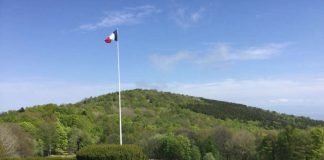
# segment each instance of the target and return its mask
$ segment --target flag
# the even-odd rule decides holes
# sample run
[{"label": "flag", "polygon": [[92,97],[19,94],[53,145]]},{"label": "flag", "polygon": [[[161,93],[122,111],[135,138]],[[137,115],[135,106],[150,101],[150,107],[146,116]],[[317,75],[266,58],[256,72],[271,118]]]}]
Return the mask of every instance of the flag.
[{"label": "flag", "polygon": [[115,30],[110,36],[105,39],[106,44],[107,43],[111,43],[113,41],[117,41],[118,40],[117,37],[118,37],[117,34],[117,30]]}]

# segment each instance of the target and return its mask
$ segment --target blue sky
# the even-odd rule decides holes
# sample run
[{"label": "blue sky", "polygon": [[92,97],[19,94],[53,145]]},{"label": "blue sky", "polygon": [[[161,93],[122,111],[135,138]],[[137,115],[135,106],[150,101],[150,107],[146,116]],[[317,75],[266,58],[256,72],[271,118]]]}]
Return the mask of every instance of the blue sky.
[{"label": "blue sky", "polygon": [[74,103],[86,97],[117,91],[117,80],[116,43],[106,45],[103,40],[117,27],[119,28],[121,75],[122,89],[147,88],[240,103],[291,114],[302,115],[324,120],[324,18],[323,1],[317,0],[310,2],[305,0],[295,1],[260,1],[256,0],[242,1],[223,0],[195,1],[179,1],[173,0],[157,1],[149,0],[133,1],[119,0],[93,1],[33,0],[29,1],[17,0],[0,0],[0,112],[38,104],[53,103]]}]

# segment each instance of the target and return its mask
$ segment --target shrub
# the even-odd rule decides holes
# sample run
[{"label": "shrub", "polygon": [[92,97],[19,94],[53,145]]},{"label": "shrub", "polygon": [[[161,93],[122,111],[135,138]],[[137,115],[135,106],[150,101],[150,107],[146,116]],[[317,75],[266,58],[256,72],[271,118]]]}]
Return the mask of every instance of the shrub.
[{"label": "shrub", "polygon": [[35,157],[23,158],[13,157],[9,157],[7,158],[1,158],[1,160],[76,160],[76,158],[74,157]]},{"label": "shrub", "polygon": [[146,156],[141,148],[135,145],[114,145],[103,144],[99,145],[93,145],[82,148],[77,154],[77,160],[147,160]]},{"label": "shrub", "polygon": [[22,160],[20,158],[12,157],[2,157],[1,160]]},{"label": "shrub", "polygon": [[[76,160],[76,158],[74,157],[45,157],[47,158],[43,160]],[[29,159],[32,160],[34,160],[34,159]],[[36,160],[37,160],[39,159],[35,159]],[[30,160],[28,159],[26,159],[28,160]]]},{"label": "shrub", "polygon": [[200,155],[197,155],[199,151],[198,147],[197,149],[196,147],[194,152],[192,152],[192,145],[189,139],[186,137],[179,135],[181,136],[177,136],[170,134],[172,135],[166,135],[165,137],[161,138],[157,144],[159,145],[154,152],[155,152],[155,157],[153,158],[162,159],[166,159],[186,160],[190,160],[194,159],[191,157],[193,156],[195,160],[198,158],[200,159]]}]

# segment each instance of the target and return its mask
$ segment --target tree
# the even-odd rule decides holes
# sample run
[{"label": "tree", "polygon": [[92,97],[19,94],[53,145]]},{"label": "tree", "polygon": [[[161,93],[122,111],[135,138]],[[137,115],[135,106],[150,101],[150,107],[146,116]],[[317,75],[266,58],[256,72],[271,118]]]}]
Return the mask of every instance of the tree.
[{"label": "tree", "polygon": [[181,136],[167,135],[161,139],[160,145],[157,149],[157,151],[155,151],[157,158],[161,159],[174,160],[191,160],[192,151],[191,150],[191,143],[189,139],[187,137]]},{"label": "tree", "polygon": [[33,144],[31,139],[29,135],[18,125],[9,123],[10,124],[1,124],[0,127],[0,157],[4,157],[9,156],[9,157],[13,156],[17,156],[24,157],[31,156],[33,153]]},{"label": "tree", "polygon": [[18,146],[17,138],[12,132],[8,124],[1,124],[0,127],[0,157],[2,157],[13,156],[17,154],[17,150]]},{"label": "tree", "polygon": [[195,145],[192,144],[191,155],[191,159],[194,160],[200,160],[201,158],[201,156],[199,148]]},{"label": "tree", "polygon": [[55,127],[55,131],[56,133],[54,139],[55,139],[54,144],[54,149],[55,153],[61,154],[65,151],[66,151],[68,143],[67,134],[65,130],[65,128],[62,123],[58,120],[55,125],[56,125]]},{"label": "tree", "polygon": [[203,160],[216,160],[213,155],[213,154],[209,152],[210,153],[206,153],[203,158]]},{"label": "tree", "polygon": [[55,127],[55,123],[51,122],[47,122],[46,124],[44,123],[40,126],[39,131],[38,131],[41,138],[41,143],[39,143],[44,145],[45,146],[40,146],[38,147],[43,148],[43,154],[41,155],[51,155],[53,151],[55,140],[56,134]]},{"label": "tree", "polygon": [[22,107],[18,110],[16,111],[18,112],[25,112],[25,111],[24,107]]},{"label": "tree", "polygon": [[77,128],[72,128],[68,136],[69,137],[68,142],[68,146],[67,150],[71,153],[75,153],[76,152],[85,146],[91,144],[91,142],[88,134],[81,130]]},{"label": "tree", "polygon": [[310,150],[311,154],[310,158],[316,159],[320,159],[322,157],[323,160],[324,158],[324,128],[313,128],[312,130],[311,128],[310,134],[309,132],[311,139],[311,143],[310,141],[311,146]]},{"label": "tree", "polygon": [[268,135],[263,138],[260,144],[257,149],[258,154],[259,158],[259,159],[264,160],[275,160],[276,153],[277,135],[274,133],[269,133]]},{"label": "tree", "polygon": [[[231,153],[227,151],[226,144],[227,142],[232,139],[233,133],[229,129],[222,126],[221,127],[217,127],[212,135],[212,139],[215,145],[216,143],[217,147],[217,148],[223,157],[226,157],[226,159],[229,159],[229,156],[231,156]],[[210,144],[210,147],[213,148],[213,146],[214,145]],[[213,153],[215,157],[215,153],[213,151]],[[211,150],[208,152],[212,152]]]},{"label": "tree", "polygon": [[278,159],[284,159],[288,160],[292,159],[292,144],[291,146],[292,141],[292,137],[294,130],[292,127],[286,127],[284,131],[280,132],[278,136],[278,140],[277,145],[278,145],[277,150],[277,155],[276,153]]},{"label": "tree", "polygon": [[255,155],[255,148],[256,150],[255,141],[255,136],[251,133],[247,131],[243,130],[242,130],[235,132],[230,140],[225,143],[228,152],[232,153],[233,157],[236,159],[246,160],[249,159]]},{"label": "tree", "polygon": [[31,136],[26,132],[25,132],[23,128],[16,124],[11,124],[10,127],[10,129],[15,137],[17,138],[17,146],[18,146],[16,150],[17,154],[21,157],[25,157],[32,156],[33,154],[34,145]]},{"label": "tree", "polygon": [[276,155],[277,159],[294,160],[299,160],[310,159],[311,155],[310,150],[310,146],[311,140],[309,135],[304,131],[291,127],[286,127],[283,131],[279,133],[278,138],[277,144]]}]

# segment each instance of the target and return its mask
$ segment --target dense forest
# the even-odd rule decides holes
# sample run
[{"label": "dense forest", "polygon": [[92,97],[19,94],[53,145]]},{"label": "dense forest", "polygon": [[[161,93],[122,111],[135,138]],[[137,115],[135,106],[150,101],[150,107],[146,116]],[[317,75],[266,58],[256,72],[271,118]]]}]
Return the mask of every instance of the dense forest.
[{"label": "dense forest", "polygon": [[[135,89],[122,92],[123,141],[127,144],[135,144],[143,148],[146,155],[152,159],[177,160],[324,160],[324,121],[315,120],[305,117],[300,117],[278,113],[244,105],[195,97],[152,90]],[[49,104],[23,108],[16,111],[9,111],[0,114],[0,157],[22,157],[73,154],[85,146],[92,144],[119,144],[118,93],[111,93],[101,96],[87,98],[75,104]]]}]

